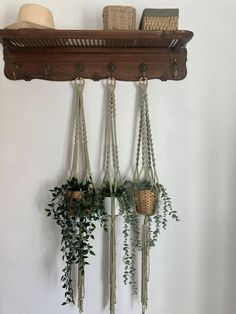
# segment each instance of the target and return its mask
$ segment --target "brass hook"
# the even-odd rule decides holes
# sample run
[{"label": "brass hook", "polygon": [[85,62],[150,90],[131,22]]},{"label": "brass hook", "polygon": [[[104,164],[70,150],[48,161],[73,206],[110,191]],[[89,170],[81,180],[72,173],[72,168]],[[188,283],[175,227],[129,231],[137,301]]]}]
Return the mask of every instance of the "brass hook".
[{"label": "brass hook", "polygon": [[148,71],[148,67],[147,64],[143,63],[139,64],[138,68],[143,78],[146,79],[146,72]]},{"label": "brass hook", "polygon": [[77,73],[77,77],[79,77],[81,72],[83,72],[85,68],[84,64],[80,63],[79,63],[75,65],[75,69]]},{"label": "brass hook", "polygon": [[47,63],[45,64],[44,65],[44,77],[45,79],[49,79],[50,76],[52,71],[52,65],[51,65]]},{"label": "brass hook", "polygon": [[15,62],[12,63],[13,71],[13,76],[14,80],[17,80],[18,74],[21,68],[19,64],[15,61]]},{"label": "brass hook", "polygon": [[111,78],[113,77],[113,73],[114,73],[116,69],[116,65],[112,63],[111,63],[107,65],[107,69],[109,73]]},{"label": "brass hook", "polygon": [[172,78],[176,79],[178,75],[178,68],[177,59],[175,58],[173,58],[171,63],[170,65],[170,69],[172,76]]}]

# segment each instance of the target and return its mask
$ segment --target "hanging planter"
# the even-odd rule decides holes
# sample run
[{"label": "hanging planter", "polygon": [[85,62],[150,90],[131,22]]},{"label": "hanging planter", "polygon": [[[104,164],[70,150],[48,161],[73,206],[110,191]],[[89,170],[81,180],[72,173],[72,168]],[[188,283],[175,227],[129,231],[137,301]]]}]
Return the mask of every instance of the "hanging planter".
[{"label": "hanging planter", "polygon": [[[137,254],[137,250],[141,249],[142,253],[141,282],[141,293],[142,313],[144,314],[147,308],[148,302],[148,288],[150,263],[149,258],[151,247],[155,246],[161,227],[166,228],[167,224],[167,215],[178,221],[177,212],[172,207],[171,201],[164,186],[159,183],[156,168],[156,161],[154,152],[148,104],[148,97],[147,93],[148,81],[146,77],[142,77],[139,82],[139,109],[140,115],[135,169],[133,182],[128,182],[125,186],[124,196],[127,200],[126,204],[130,204],[126,208],[124,215],[125,220],[123,232],[124,236],[124,258],[125,269],[123,277],[125,284],[130,283],[134,294],[137,294],[136,270]],[[160,208],[160,199],[163,199],[163,206]],[[142,225],[140,228],[140,221],[142,221]]]},{"label": "hanging planter", "polygon": [[[102,226],[106,229],[106,214],[104,210],[102,199],[95,191],[91,174],[87,142],[87,136],[84,112],[83,101],[84,79],[79,79],[75,81],[75,86],[77,94],[73,151],[71,173],[70,178],[62,185],[51,190],[52,196],[52,200],[46,209],[48,217],[52,215],[56,222],[61,228],[61,233],[62,237],[61,246],[62,258],[65,263],[61,279],[65,293],[65,301],[61,304],[75,303],[74,298],[72,271],[73,264],[78,266],[77,289],[77,300],[79,311],[83,313],[83,303],[85,292],[84,280],[85,268],[89,263],[87,258],[91,255],[95,255],[92,243],[94,239],[94,231],[96,227],[96,222],[99,221]],[[78,168],[79,152],[81,153],[82,161],[81,168],[83,174],[80,178],[78,174]],[[81,148],[79,151],[79,143]]]},{"label": "hanging planter", "polygon": [[[120,213],[120,200],[122,199],[124,190],[122,184],[119,166],[119,160],[116,125],[116,107],[115,94],[116,82],[114,78],[110,77],[107,81],[107,90],[106,113],[105,139],[104,156],[104,175],[102,185],[100,192],[104,203],[105,210],[109,218],[110,226],[110,252],[109,257],[110,289],[110,314],[115,314],[116,294],[116,218]],[[111,67],[111,73],[113,68]]]}]

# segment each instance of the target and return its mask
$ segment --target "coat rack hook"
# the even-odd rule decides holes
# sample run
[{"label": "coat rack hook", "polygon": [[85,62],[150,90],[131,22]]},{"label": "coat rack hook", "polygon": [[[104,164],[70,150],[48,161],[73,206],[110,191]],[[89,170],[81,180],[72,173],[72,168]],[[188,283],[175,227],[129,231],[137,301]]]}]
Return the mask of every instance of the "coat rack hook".
[{"label": "coat rack hook", "polygon": [[146,77],[146,72],[148,71],[148,67],[147,64],[143,63],[142,63],[140,64],[139,64],[138,68],[140,72],[143,77]]},{"label": "coat rack hook", "polygon": [[79,63],[75,65],[75,69],[77,74],[77,77],[79,77],[81,72],[83,72],[85,68],[84,64],[80,63]]},{"label": "coat rack hook", "polygon": [[170,65],[170,69],[172,77],[172,78],[176,79],[178,75],[178,68],[177,59],[175,58],[173,58],[171,63]]},{"label": "coat rack hook", "polygon": [[94,81],[98,81],[101,80],[101,75],[100,77],[99,73],[95,72],[92,77],[93,82]]},{"label": "coat rack hook", "polygon": [[44,64],[43,71],[44,69],[44,77],[45,79],[49,79],[50,76],[52,71],[52,65],[49,64],[49,63],[45,63],[47,64]]},{"label": "coat rack hook", "polygon": [[18,65],[17,61],[16,61],[12,63],[13,72],[13,76],[14,80],[17,80],[18,74],[21,68],[19,64]]},{"label": "coat rack hook", "polygon": [[111,63],[107,65],[107,69],[110,75],[110,77],[112,77],[114,72],[115,72],[116,68],[116,65],[112,63]]}]

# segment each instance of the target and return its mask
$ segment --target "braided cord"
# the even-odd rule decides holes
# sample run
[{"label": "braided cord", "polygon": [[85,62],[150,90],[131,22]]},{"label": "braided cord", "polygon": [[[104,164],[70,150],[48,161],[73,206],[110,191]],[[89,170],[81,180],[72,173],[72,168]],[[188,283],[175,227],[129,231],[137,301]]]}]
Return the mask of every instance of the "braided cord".
[{"label": "braided cord", "polygon": [[[116,82],[113,78],[109,78],[107,82],[107,93],[106,116],[105,141],[104,156],[104,175],[103,184],[109,182],[110,192],[112,193],[111,202],[111,218],[110,241],[110,263],[109,267],[110,275],[110,314],[115,314],[116,294],[116,233],[115,226],[116,228],[115,213],[115,196],[114,194],[121,180],[119,165],[119,159],[117,138],[116,125],[116,109],[115,92]],[[112,157],[112,163],[110,162]]]},{"label": "braided cord", "polygon": [[87,132],[85,119],[84,106],[83,94],[84,90],[85,82],[82,78],[75,80],[76,96],[76,100],[77,98],[76,105],[75,119],[74,134],[74,141],[72,157],[72,164],[71,177],[76,177],[77,179],[79,175],[78,172],[78,167],[80,142],[81,140],[81,153],[83,164],[83,179],[92,181],[91,175],[90,162],[89,158],[88,145]]},{"label": "braided cord", "polygon": [[[140,110],[140,115],[139,130],[137,147],[136,158],[136,164],[134,178],[135,181],[140,181],[143,173],[143,179],[149,181],[154,184],[155,182],[158,183],[158,179],[156,169],[156,164],[152,136],[150,118],[149,116],[148,97],[147,91],[148,83],[147,79],[141,78],[139,84],[139,88],[140,98],[139,102]],[[142,155],[142,165],[139,171],[140,151]]]},{"label": "braided cord", "polygon": [[79,89],[76,89],[76,99],[77,99],[75,111],[74,131],[74,140],[73,144],[72,161],[71,178],[74,177],[78,177],[78,156],[79,144],[80,126],[80,97],[79,93],[80,93]]},{"label": "braided cord", "polygon": [[[115,91],[116,83],[114,79],[108,79],[107,86],[107,102],[106,123],[105,138],[104,161],[104,170],[105,174],[104,177],[103,182],[109,182],[111,190],[114,185],[114,193],[118,185],[121,181],[121,178],[119,166],[119,158],[117,138],[116,123],[116,110]],[[111,169],[111,158],[112,156],[113,169]],[[112,181],[112,171],[113,170],[114,177]]]},{"label": "braided cord", "polygon": [[148,150],[149,150],[148,154],[150,171],[151,171],[151,175],[153,182],[154,184],[154,182],[158,183],[159,182],[156,169],[156,163],[154,150],[153,143],[152,135],[150,118],[149,114],[148,97],[147,92],[146,95],[146,116],[147,132]]},{"label": "braided cord", "polygon": [[82,151],[84,163],[84,175],[87,180],[92,180],[91,172],[89,155],[88,148],[87,130],[86,125],[84,109],[83,94],[84,84],[82,88],[81,87],[80,98],[80,113],[81,125],[82,143]]}]

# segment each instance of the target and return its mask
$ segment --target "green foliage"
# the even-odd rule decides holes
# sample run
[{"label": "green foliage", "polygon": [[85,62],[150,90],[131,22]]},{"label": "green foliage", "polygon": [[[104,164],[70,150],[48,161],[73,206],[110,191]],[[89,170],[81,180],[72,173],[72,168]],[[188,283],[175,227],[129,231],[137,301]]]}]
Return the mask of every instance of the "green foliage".
[{"label": "green foliage", "polygon": [[101,196],[104,200],[105,197],[109,197],[113,196],[119,198],[117,197],[122,197],[125,190],[124,186],[122,184],[118,185],[115,189],[114,185],[109,185],[109,182],[104,182],[102,187],[100,191]]},{"label": "green foliage", "polygon": [[[122,197],[118,198],[120,204],[121,212],[124,218],[124,226],[123,231],[124,241],[123,248],[124,254],[123,258],[124,264],[124,269],[123,280],[124,284],[131,284],[133,294],[137,294],[136,268],[137,252],[141,247],[141,228],[140,224],[141,220],[141,215],[136,214],[136,202],[137,204],[136,195],[139,190],[153,190],[156,194],[156,210],[154,214],[148,218],[149,226],[149,243],[150,247],[155,247],[161,228],[166,229],[167,225],[167,218],[170,217],[178,222],[179,220],[176,210],[173,210],[171,200],[164,186],[160,184],[152,184],[148,181],[142,181],[140,182],[124,182],[123,188]],[[160,201],[162,199],[164,205],[160,206]]]},{"label": "green foliage", "polygon": [[[95,255],[91,244],[94,239],[94,231],[96,227],[96,223],[98,220],[105,230],[107,218],[104,210],[103,201],[100,195],[96,193],[90,181],[84,182],[78,182],[77,178],[72,178],[60,187],[56,187],[50,191],[52,194],[52,201],[45,210],[48,216],[52,215],[56,222],[61,228],[61,236],[62,234],[61,246],[62,258],[65,263],[65,266],[62,271],[63,273],[61,278],[62,286],[65,290],[65,301],[62,305],[73,302],[74,304],[72,282],[72,277],[71,273],[73,264],[78,264],[81,272],[83,275],[86,265],[89,265],[88,258],[91,255]],[[78,200],[72,199],[71,192],[74,191],[83,191],[81,199]]]}]

